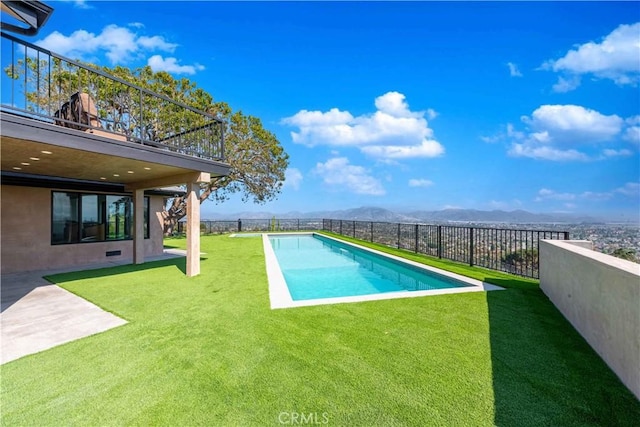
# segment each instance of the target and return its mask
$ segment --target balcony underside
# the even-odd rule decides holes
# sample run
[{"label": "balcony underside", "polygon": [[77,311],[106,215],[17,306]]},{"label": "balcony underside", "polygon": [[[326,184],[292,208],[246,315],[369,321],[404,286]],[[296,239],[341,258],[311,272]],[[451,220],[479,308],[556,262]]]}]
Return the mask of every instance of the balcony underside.
[{"label": "balcony underside", "polygon": [[122,184],[130,188],[145,188],[186,183],[185,177],[197,173],[209,174],[213,177],[228,175],[229,165],[222,162],[193,157],[146,145],[118,140],[81,131],[62,127],[49,123],[1,112],[0,116],[2,137],[1,150],[1,170],[7,171],[84,180],[108,182]]}]

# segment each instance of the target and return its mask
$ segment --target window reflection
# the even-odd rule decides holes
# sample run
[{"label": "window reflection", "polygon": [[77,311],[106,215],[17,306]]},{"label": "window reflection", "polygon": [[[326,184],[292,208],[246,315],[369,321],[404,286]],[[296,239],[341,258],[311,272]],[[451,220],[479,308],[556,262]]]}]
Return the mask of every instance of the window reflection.
[{"label": "window reflection", "polygon": [[[52,231],[51,238],[52,244],[61,244],[115,240],[125,240],[132,239],[134,234],[133,207],[133,201],[130,196],[60,192],[52,192]],[[144,237],[149,239],[149,197],[144,197]]]}]

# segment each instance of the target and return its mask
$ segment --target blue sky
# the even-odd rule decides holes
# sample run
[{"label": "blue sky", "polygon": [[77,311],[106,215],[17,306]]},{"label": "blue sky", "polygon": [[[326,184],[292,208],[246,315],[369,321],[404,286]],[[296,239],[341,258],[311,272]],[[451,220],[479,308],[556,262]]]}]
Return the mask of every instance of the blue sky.
[{"label": "blue sky", "polygon": [[290,156],[289,176],[277,201],[262,206],[233,199],[219,206],[210,201],[203,205],[203,218],[210,213],[314,211],[376,206],[402,211],[451,208],[496,209],[605,215],[621,219],[638,218],[640,199],[640,8],[636,2],[403,2],[302,2],[52,2],[55,12],[41,32],[30,40],[66,56],[94,61],[103,65],[150,66],[192,80],[219,100],[258,118],[276,134]]}]

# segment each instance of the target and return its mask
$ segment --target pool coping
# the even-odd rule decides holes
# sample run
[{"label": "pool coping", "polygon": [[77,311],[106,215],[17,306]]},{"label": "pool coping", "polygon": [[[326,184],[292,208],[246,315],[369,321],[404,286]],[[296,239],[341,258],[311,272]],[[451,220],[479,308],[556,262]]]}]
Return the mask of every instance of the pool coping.
[{"label": "pool coping", "polygon": [[[392,299],[420,297],[434,295],[500,290],[504,288],[454,273],[443,270],[400,257],[321,234],[323,238],[327,238],[344,244],[389,258],[469,284],[467,287],[440,289],[436,290],[387,292],[378,294],[315,299],[295,301],[291,298],[286,282],[273,249],[269,240],[270,233],[262,233],[263,246],[264,250],[266,267],[269,285],[269,295],[271,309],[277,309],[356,302],[373,301]],[[271,233],[275,236],[296,235],[313,235],[319,233],[309,232],[292,232],[290,233]]]}]

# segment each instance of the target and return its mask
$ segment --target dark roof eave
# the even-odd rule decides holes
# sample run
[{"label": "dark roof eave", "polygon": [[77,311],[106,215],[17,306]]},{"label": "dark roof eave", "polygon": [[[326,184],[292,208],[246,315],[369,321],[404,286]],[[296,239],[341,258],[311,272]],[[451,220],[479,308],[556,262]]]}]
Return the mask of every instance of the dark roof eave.
[{"label": "dark roof eave", "polygon": [[[6,171],[1,171],[0,176],[2,186],[3,185],[44,188],[57,189],[73,191],[100,192],[107,193],[130,194],[132,193],[125,191],[125,184],[82,180],[77,179],[39,175]],[[183,190],[177,187],[162,188],[145,190],[145,195],[169,197],[173,197],[182,196],[186,194]]]},{"label": "dark roof eave", "polygon": [[8,9],[8,13],[12,15],[18,20],[24,22],[28,27],[24,28],[5,22],[0,23],[2,30],[9,31],[23,35],[29,36],[33,36],[37,34],[40,28],[44,26],[54,9],[50,6],[40,1],[34,0],[29,1],[17,0],[2,0],[3,9]]}]

